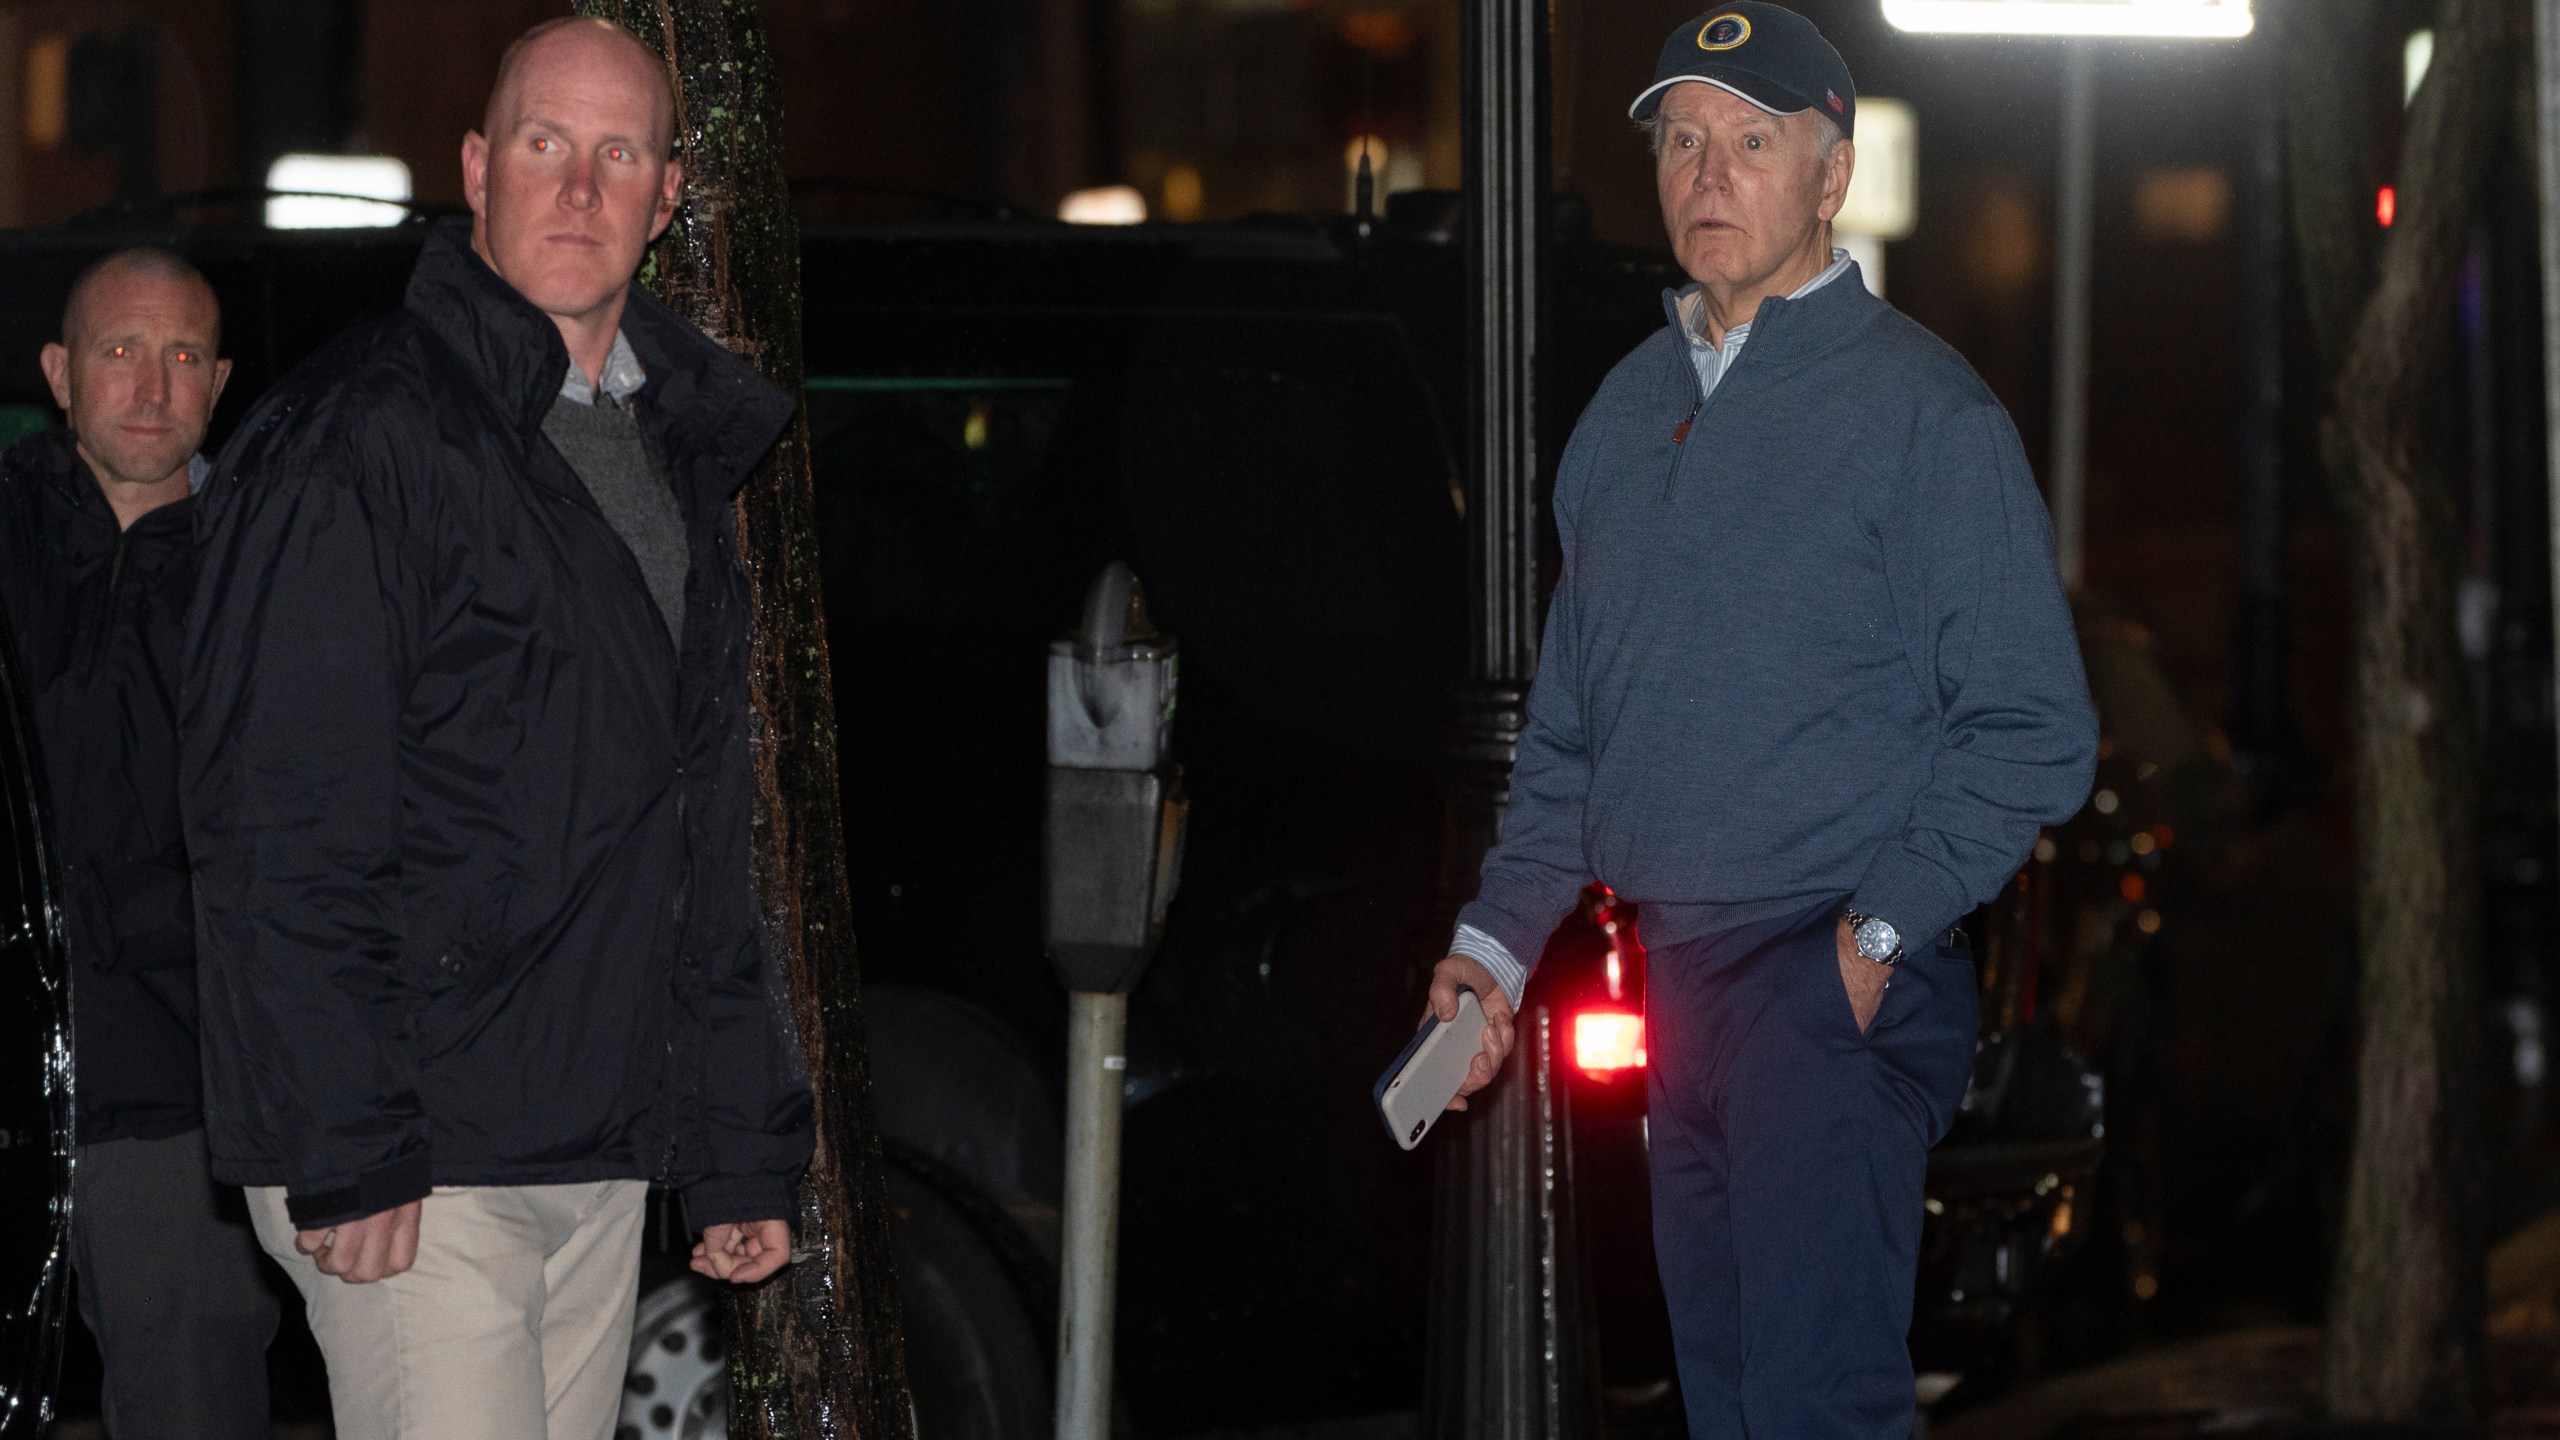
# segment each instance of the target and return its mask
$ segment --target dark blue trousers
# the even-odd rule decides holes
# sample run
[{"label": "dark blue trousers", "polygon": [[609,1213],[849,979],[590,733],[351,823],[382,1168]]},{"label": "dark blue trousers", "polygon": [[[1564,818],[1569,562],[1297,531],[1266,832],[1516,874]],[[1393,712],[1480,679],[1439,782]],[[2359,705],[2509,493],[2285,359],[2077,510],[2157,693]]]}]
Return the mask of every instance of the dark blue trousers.
[{"label": "dark blue trousers", "polygon": [[1907,1440],[1914,1420],[1914,1379],[1908,1349],[1928,1150],[1945,1132],[1965,1092],[1976,1042],[1976,979],[1970,952],[1944,941],[1909,943],[1870,1030],[1859,1032],[1834,953],[1839,901],[1803,913],[1656,949],[1647,962],[1649,1144],[1656,1246],[1692,1438],[1753,1436],[1755,1440]]}]

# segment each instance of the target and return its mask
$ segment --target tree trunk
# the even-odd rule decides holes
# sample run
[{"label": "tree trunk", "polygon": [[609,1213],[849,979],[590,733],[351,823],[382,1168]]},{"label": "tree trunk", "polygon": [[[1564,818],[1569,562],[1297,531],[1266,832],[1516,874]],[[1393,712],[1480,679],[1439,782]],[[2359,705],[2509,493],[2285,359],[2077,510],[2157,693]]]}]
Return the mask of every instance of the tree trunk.
[{"label": "tree trunk", "polygon": [[[805,411],[742,490],[736,505],[741,555],[752,588],[755,811],[754,880],[777,953],[787,966],[792,1008],[816,1097],[816,1150],[800,1196],[799,1259],[776,1281],[731,1297],[731,1435],[822,1440],[900,1440],[912,1435],[899,1306],[887,1252],[888,1226],[862,1024],[841,825],[831,667],[825,630]],[[575,0],[576,10],[623,24],[666,57],[677,89],[679,152],[687,168],[684,202],[642,276],[670,307],[796,394],[804,382],[797,235],[782,164],[780,87],[755,0]]]},{"label": "tree trunk", "polygon": [[2516,0],[2444,0],[2433,65],[2406,119],[2396,215],[2368,284],[2360,248],[2337,227],[2370,224],[2355,138],[2370,133],[2370,112],[2355,106],[2370,17],[2299,6],[2290,80],[2297,239],[2317,339],[2338,360],[2332,406],[2320,425],[2321,452],[2349,538],[2355,616],[2355,817],[2359,864],[2360,1020],[2354,1139],[2330,1306],[2324,1392],[2333,1415],[2361,1421],[2476,1418],[2483,1399],[2477,916],[2474,833],[2477,786],[2454,613],[2455,531],[2448,476],[2427,432],[2427,408],[2438,387],[2458,275],[2468,247],[2475,198],[2510,111],[2510,64],[2522,38]]},{"label": "tree trunk", "polygon": [[2331,395],[2348,336],[2372,288],[2372,268],[2381,233],[2372,222],[2374,192],[2381,176],[2371,141],[2374,128],[2373,46],[2376,0],[2282,0],[2282,6],[2262,5],[2259,43],[2280,46],[2286,127],[2286,179],[2293,240],[2321,387]]}]

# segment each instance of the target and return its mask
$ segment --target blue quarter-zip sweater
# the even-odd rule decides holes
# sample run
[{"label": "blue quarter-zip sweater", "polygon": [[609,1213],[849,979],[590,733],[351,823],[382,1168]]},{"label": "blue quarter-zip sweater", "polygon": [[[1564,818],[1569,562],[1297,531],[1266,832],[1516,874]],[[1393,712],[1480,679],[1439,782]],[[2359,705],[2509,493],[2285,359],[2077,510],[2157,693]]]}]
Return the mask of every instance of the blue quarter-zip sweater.
[{"label": "blue quarter-zip sweater", "polygon": [[1501,840],[1483,864],[1480,894],[1458,917],[1528,965],[1595,878],[1643,906],[1648,939],[1658,945],[1798,910],[1831,896],[1886,919],[1917,947],[1993,896],[2026,858],[2041,826],[2074,814],[2092,781],[2097,730],[2043,505],[2009,416],[1957,353],[1866,290],[1854,272],[1801,298],[1763,301],[1747,348],[1704,402],[1677,317],[1616,366],[1574,430],[1558,474],[1553,506],[1565,563],[1547,620]]}]

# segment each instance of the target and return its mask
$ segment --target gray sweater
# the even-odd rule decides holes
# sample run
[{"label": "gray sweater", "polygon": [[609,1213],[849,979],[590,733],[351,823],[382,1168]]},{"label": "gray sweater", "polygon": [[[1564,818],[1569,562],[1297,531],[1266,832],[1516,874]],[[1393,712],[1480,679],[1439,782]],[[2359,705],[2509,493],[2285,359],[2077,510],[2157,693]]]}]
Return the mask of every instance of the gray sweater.
[{"label": "gray sweater", "polygon": [[2074,814],[2092,781],[2097,731],[2042,502],[2007,414],[1960,356],[1849,277],[1800,298],[1763,302],[1748,347],[1706,401],[1675,320],[1616,366],[1574,430],[1553,497],[1565,566],[1549,612],[1501,841],[1484,862],[1480,893],[1459,918],[1520,960],[1499,976],[1510,990],[1593,879],[1642,904],[1647,939],[1657,946],[1837,899],[1891,921],[1916,948],[1992,897],[2026,858],[2041,826]]},{"label": "gray sweater", "polygon": [[675,646],[682,649],[685,591],[690,571],[689,539],[681,511],[664,472],[650,452],[628,399],[611,397],[585,402],[566,392],[553,403],[543,423],[544,433],[576,472],[606,520],[632,554]]}]

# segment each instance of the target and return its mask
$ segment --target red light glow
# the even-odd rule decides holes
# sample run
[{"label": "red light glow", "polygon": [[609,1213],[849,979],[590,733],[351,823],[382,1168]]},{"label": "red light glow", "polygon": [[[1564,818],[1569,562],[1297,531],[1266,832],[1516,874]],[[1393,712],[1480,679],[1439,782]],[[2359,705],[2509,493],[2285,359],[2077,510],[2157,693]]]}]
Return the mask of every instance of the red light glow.
[{"label": "red light glow", "polygon": [[1588,1074],[1602,1076],[1646,1065],[1643,1016],[1626,1010],[1599,1009],[1580,1012],[1574,1018],[1574,1053],[1576,1066]]},{"label": "red light glow", "polygon": [[2376,217],[2381,227],[2386,229],[2392,226],[2396,217],[2396,188],[2389,186],[2382,186],[2378,192],[2376,206]]}]

